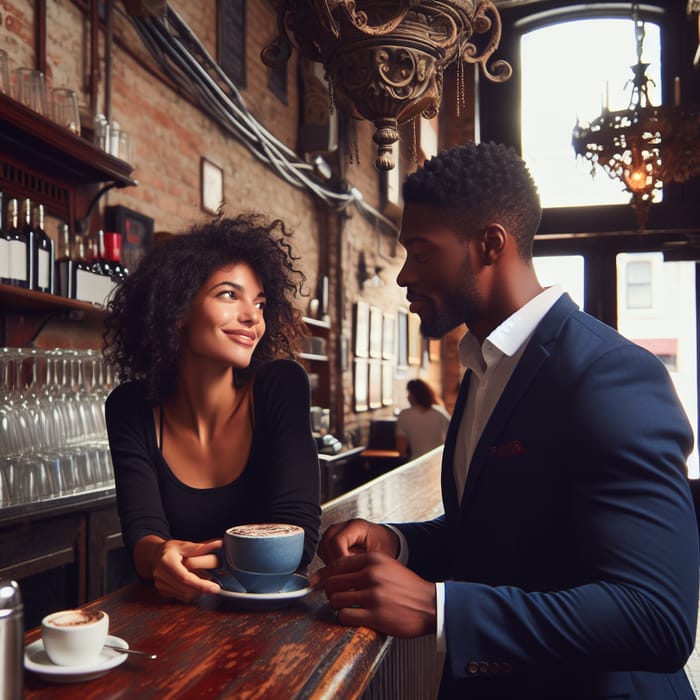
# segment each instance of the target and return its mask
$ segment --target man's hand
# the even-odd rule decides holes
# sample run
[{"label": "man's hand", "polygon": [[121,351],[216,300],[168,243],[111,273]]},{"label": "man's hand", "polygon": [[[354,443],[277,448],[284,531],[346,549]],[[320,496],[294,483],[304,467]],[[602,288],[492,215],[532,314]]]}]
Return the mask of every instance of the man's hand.
[{"label": "man's hand", "polygon": [[421,578],[387,554],[377,551],[366,553],[354,554],[336,559],[313,575],[312,582],[317,588],[324,588],[331,606],[338,611],[338,619],[340,623],[351,626],[366,626],[396,637],[414,637],[436,632],[436,597],[434,584]]},{"label": "man's hand", "polygon": [[318,548],[318,553],[325,563],[329,564],[339,558],[354,554],[365,552],[381,552],[396,559],[399,551],[399,538],[390,528],[360,519],[354,519],[345,522],[331,525],[325,532]]}]

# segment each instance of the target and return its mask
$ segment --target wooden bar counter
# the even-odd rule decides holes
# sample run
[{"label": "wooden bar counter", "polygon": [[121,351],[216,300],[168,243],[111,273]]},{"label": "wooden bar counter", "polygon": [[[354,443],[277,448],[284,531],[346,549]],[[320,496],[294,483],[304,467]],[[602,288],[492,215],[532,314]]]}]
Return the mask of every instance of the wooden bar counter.
[{"label": "wooden bar counter", "polygon": [[[25,698],[74,698],[79,696],[82,700],[172,698],[358,698],[366,691],[394,640],[366,628],[352,628],[338,625],[323,592],[314,592],[279,610],[248,611],[239,609],[231,599],[218,596],[203,596],[195,605],[163,600],[149,583],[135,583],[91,602],[83,607],[104,610],[110,615],[110,633],[127,641],[130,647],[158,654],[156,661],[129,655],[124,662],[101,677],[77,683],[58,683],[44,679],[31,672],[25,672]],[[379,521],[401,521],[430,518],[441,512],[440,479],[440,448],[323,505],[322,529],[335,522],[356,516]],[[39,639],[40,630],[35,628],[25,634],[26,644]],[[322,564],[315,558],[310,568],[311,572]]]}]

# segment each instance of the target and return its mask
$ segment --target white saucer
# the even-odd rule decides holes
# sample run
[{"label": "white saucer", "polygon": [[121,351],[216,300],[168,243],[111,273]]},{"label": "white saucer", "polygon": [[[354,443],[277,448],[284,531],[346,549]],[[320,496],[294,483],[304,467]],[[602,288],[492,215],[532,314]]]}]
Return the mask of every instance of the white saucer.
[{"label": "white saucer", "polygon": [[222,586],[219,595],[235,602],[238,607],[254,610],[259,609],[270,609],[282,607],[306,595],[312,591],[308,578],[300,574],[294,574],[280,592],[270,593],[253,593],[245,592],[237,581],[231,574],[214,576],[214,580]]},{"label": "white saucer", "polygon": [[[91,680],[99,677],[105,674],[110,670],[126,661],[128,655],[108,648],[103,648],[98,658],[90,664],[77,666],[62,666],[54,664],[47,656],[42,640],[40,639],[26,646],[24,657],[24,665],[26,669],[35,673],[44,679],[55,682],[67,683]],[[108,635],[106,643],[123,648],[128,649],[130,645],[119,637]]]}]

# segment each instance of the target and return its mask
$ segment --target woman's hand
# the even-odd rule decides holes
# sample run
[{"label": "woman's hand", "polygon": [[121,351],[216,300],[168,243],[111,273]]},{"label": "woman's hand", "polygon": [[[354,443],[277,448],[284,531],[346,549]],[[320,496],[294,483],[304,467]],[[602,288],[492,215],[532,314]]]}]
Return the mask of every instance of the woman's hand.
[{"label": "woman's hand", "polygon": [[[199,543],[176,540],[150,542],[151,549],[150,556],[152,577],[156,588],[162,596],[189,603],[203,593],[217,593],[221,590],[218,584],[199,574],[200,571],[217,568],[219,564],[218,556],[214,553],[222,548],[222,540],[218,539]],[[146,537],[137,544],[142,544]]]}]

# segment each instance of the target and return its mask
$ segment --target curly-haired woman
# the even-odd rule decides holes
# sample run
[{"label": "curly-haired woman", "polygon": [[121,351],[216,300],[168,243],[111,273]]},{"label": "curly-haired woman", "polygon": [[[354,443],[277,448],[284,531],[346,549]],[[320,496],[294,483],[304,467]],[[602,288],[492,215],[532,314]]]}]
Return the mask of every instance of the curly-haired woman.
[{"label": "curly-haired woman", "polygon": [[285,225],[252,213],[230,218],[221,218],[170,238],[148,251],[135,271],[123,282],[110,303],[105,335],[106,355],[122,382],[107,399],[106,415],[123,535],[139,577],[153,580],[162,595],[189,602],[204,592],[218,592],[218,585],[197,572],[217,567],[221,538],[227,527],[248,522],[286,522],[302,526],[306,532],[302,567],[313,558],[320,524],[319,465],[309,419],[310,392],[307,374],[292,358],[303,331],[300,314],[292,305],[306,278],[296,267]]}]

